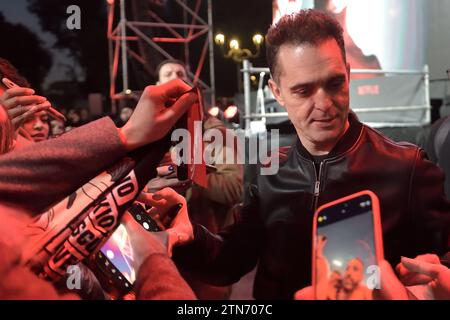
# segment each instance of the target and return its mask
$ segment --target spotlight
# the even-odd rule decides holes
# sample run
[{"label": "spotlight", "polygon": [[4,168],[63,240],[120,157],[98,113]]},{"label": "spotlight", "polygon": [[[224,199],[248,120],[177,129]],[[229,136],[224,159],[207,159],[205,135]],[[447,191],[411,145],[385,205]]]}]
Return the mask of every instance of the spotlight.
[{"label": "spotlight", "polygon": [[224,115],[227,120],[231,119],[237,115],[238,111],[238,110],[237,106],[233,105],[229,105],[225,111],[224,110]]},{"label": "spotlight", "polygon": [[334,259],[333,261],[332,259],[332,264],[337,267],[339,267],[339,268],[343,266],[343,265],[342,261],[338,259]]},{"label": "spotlight", "polygon": [[218,108],[220,107],[214,106],[213,106],[209,108],[208,111],[208,112],[211,116],[218,117],[220,109]]},{"label": "spotlight", "polygon": [[227,121],[229,123],[233,125],[239,125],[240,123],[239,109],[238,108],[236,105],[230,105],[225,109],[224,113],[224,117]]}]

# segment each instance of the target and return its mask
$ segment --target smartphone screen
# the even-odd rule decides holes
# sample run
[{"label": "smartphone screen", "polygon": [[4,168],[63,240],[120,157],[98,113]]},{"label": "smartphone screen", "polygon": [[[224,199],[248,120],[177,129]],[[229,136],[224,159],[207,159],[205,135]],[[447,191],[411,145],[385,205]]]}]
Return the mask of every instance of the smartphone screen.
[{"label": "smartphone screen", "polygon": [[134,258],[133,253],[133,248],[132,248],[127,230],[124,225],[121,224],[116,230],[110,238],[103,246],[100,251],[106,256],[111,264],[116,268],[128,282],[130,286],[135,282],[136,278],[136,270],[134,270],[133,265]]},{"label": "smartphone screen", "polygon": [[[118,291],[125,292],[131,290],[137,275],[137,270],[133,267],[134,263],[134,250],[132,246],[127,228],[121,223],[105,244],[101,248],[95,258],[97,265],[102,272],[102,276],[106,278],[108,286],[113,285]],[[143,207],[139,204],[135,202],[125,214],[129,214],[146,230],[150,232],[156,232],[161,230],[154,220],[149,216]]]},{"label": "smartphone screen", "polygon": [[372,300],[372,289],[379,287],[379,276],[378,261],[382,260],[381,235],[381,229],[379,225],[379,207],[377,197],[372,192],[364,192],[334,202],[319,208],[315,216],[314,253],[313,262],[314,268],[313,275],[316,298],[322,300]]}]

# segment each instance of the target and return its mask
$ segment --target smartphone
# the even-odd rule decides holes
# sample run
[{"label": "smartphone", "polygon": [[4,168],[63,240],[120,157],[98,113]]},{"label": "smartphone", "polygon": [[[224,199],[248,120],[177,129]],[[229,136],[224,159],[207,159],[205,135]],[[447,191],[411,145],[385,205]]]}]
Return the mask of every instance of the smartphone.
[{"label": "smartphone", "polygon": [[365,190],[339,199],[322,206],[315,212],[313,224],[312,276],[315,298],[319,300],[372,300],[373,290],[380,287],[380,278],[379,263],[383,258],[383,247],[379,200],[373,192]]},{"label": "smartphone", "polygon": [[[120,297],[126,294],[132,290],[137,275],[137,271],[133,266],[134,251],[130,241],[128,231],[124,225],[120,224],[119,226],[104,245],[101,248],[94,258],[95,268],[95,272],[104,289],[115,297]],[[129,214],[146,230],[150,232],[156,232],[162,230],[139,203],[134,203],[125,214]]]}]

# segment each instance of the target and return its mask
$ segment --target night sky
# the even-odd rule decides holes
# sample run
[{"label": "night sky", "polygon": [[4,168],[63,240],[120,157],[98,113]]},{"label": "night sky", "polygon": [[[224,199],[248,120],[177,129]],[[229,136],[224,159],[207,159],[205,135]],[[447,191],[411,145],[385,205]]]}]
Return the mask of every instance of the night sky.
[{"label": "night sky", "polygon": [[[272,21],[272,0],[249,0],[245,1],[234,0],[230,1],[224,0],[213,1],[214,30],[228,35],[235,36],[243,42],[243,47],[253,49],[254,47],[251,39],[253,34],[258,33],[265,34]],[[215,61],[217,90],[219,95],[221,94],[229,96],[233,95],[237,90],[236,81],[236,66],[234,62],[223,58],[217,54],[219,50],[215,48],[216,56]],[[256,59],[252,61],[255,66],[266,67],[265,58],[265,49],[263,46],[260,58]]]},{"label": "night sky", "polygon": [[[272,9],[271,0],[213,0],[213,12],[214,34],[218,32],[222,32],[230,36],[234,36],[240,39],[244,47],[254,49],[251,39],[253,34],[258,32],[264,34],[271,23],[272,15]],[[44,88],[49,84],[55,81],[64,79],[65,74],[61,66],[64,64],[73,64],[73,61],[66,50],[59,50],[52,48],[56,38],[51,34],[47,32],[42,32],[38,19],[27,10],[27,0],[2,0],[0,4],[0,12],[2,12],[7,22],[23,24],[35,33],[42,40],[44,47],[50,51],[53,57],[53,64],[52,68],[44,82]],[[220,50],[215,46],[216,91],[219,96],[233,96],[237,90],[237,82],[236,65],[233,61],[225,59],[221,56]],[[263,48],[261,57],[253,61],[256,66],[265,66],[264,49]],[[82,24],[83,22],[83,11],[82,13]],[[102,0],[92,0],[95,1],[104,1]]]}]

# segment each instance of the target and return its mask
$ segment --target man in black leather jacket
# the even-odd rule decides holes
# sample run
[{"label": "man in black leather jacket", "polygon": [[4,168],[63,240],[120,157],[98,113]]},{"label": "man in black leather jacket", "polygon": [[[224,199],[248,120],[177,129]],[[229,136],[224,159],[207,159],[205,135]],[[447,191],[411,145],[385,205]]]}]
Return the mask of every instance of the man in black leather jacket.
[{"label": "man in black leather jacket", "polygon": [[385,257],[393,266],[399,262],[401,255],[412,257],[423,252],[440,252],[447,249],[446,231],[450,221],[450,204],[445,200],[443,192],[443,175],[440,169],[426,159],[423,151],[411,144],[393,142],[375,130],[360,123],[349,110],[349,66],[346,61],[342,29],[333,19],[318,11],[308,10],[284,17],[267,32],[267,56],[272,75],[269,84],[277,100],[287,111],[300,139],[291,147],[280,151],[280,169],[276,175],[256,177],[249,187],[243,206],[236,216],[236,223],[224,232],[214,235],[199,225],[194,225],[193,241],[175,250],[175,257],[186,266],[196,270],[206,280],[218,286],[233,283],[259,263],[254,286],[255,299],[292,299],[295,291],[311,284],[311,257],[313,212],[321,205],[356,192],[368,189],[378,195],[380,201]]}]

